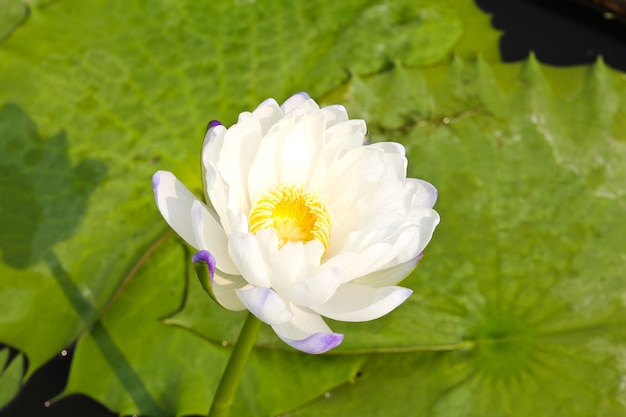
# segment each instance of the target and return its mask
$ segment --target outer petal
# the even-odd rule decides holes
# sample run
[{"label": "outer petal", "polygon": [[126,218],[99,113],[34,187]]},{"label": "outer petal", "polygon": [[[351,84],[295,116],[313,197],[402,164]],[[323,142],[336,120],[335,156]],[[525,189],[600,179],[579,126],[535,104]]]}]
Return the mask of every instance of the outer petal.
[{"label": "outer petal", "polygon": [[301,92],[293,95],[286,100],[281,106],[281,107],[285,114],[292,112],[296,108],[307,101],[310,100],[310,96],[306,92]]},{"label": "outer petal", "polygon": [[366,285],[374,287],[382,287],[395,285],[404,279],[415,267],[422,257],[424,253],[420,253],[418,256],[406,262],[385,269],[379,270],[353,280],[352,283],[357,284]]},{"label": "outer petal", "polygon": [[160,212],[166,221],[175,232],[189,244],[197,249],[200,249],[193,230],[191,215],[191,209],[194,202],[199,200],[170,172],[166,171],[157,171],[152,178],[153,189],[157,206]]},{"label": "outer petal", "polygon": [[352,284],[348,283],[341,286],[332,298],[326,304],[312,308],[316,312],[329,318],[342,321],[355,322],[374,320],[387,314],[405,301],[411,295],[412,290],[401,287],[390,287],[374,288],[364,285]]},{"label": "outer petal", "polygon": [[228,241],[225,233],[221,225],[213,216],[204,204],[197,200],[192,203],[191,214],[192,230],[199,249],[203,249],[207,250],[215,257],[217,264],[217,268],[228,274],[239,275],[239,271],[232,261],[228,252]]},{"label": "outer petal", "polygon": [[246,308],[235,294],[235,291],[248,283],[240,276],[235,276],[224,274],[215,268],[215,258],[211,253],[205,250],[201,250],[193,256],[192,260],[202,286],[217,303],[230,310],[236,311],[245,310]]},{"label": "outer petal", "polygon": [[241,311],[247,309],[236,295],[235,291],[249,284],[240,276],[228,275],[216,269],[214,273],[212,281],[213,285],[213,292],[219,303],[228,310],[237,311]]},{"label": "outer petal", "polygon": [[269,268],[266,263],[262,252],[257,240],[254,235],[248,233],[234,232],[229,237],[229,252],[232,259],[244,278],[250,283],[256,286],[269,288],[271,286],[268,273]]},{"label": "outer petal", "polygon": [[208,130],[203,143],[202,152],[202,166],[203,182],[205,193],[205,198],[213,207],[221,218],[226,211],[227,197],[227,188],[221,176],[218,172],[216,166],[224,143],[224,139],[227,129],[222,125],[217,125],[212,127]]},{"label": "outer petal", "polygon": [[282,298],[274,291],[268,288],[249,286],[244,288],[236,290],[236,294],[249,311],[262,321],[271,325],[275,325],[287,322],[294,316]]},{"label": "outer petal", "polygon": [[277,334],[284,342],[297,349],[307,353],[318,354],[323,353],[338,346],[343,340],[343,334],[333,333],[320,316],[307,309],[301,309],[292,305],[293,318],[288,322],[281,324],[271,326]]},{"label": "outer petal", "polygon": [[324,126],[325,122],[324,117],[321,113],[303,115],[299,121],[284,139],[281,150],[282,156],[280,162],[280,173],[279,180],[284,183],[291,184],[307,184],[311,173],[311,167],[316,165],[323,146],[321,139],[324,135]]},{"label": "outer petal", "polygon": [[248,212],[250,205],[248,198],[248,171],[254,159],[260,143],[263,136],[261,122],[249,112],[239,114],[238,122],[229,128],[224,137],[224,142],[219,154],[219,159],[214,166],[227,187],[227,207],[238,212]]},{"label": "outer petal", "polygon": [[332,106],[327,106],[321,109],[321,113],[325,115],[326,121],[326,129],[338,124],[348,121],[349,119],[347,112],[344,106],[340,105],[330,105]]},{"label": "outer petal", "polygon": [[350,236],[344,247],[345,251],[328,260],[324,265],[339,268],[346,273],[345,280],[346,282],[358,277],[405,262],[416,257],[421,251],[420,228],[413,225],[399,224],[395,225],[391,224],[385,229],[366,231],[359,231]]},{"label": "outer petal", "polygon": [[404,185],[407,192],[407,197],[411,199],[409,205],[414,207],[418,206],[423,207],[432,208],[437,200],[438,194],[437,189],[431,184],[423,180],[412,178],[407,178]]},{"label": "outer petal", "polygon": [[282,110],[275,100],[270,98],[261,103],[251,114],[258,119],[261,124],[263,136],[268,132],[270,128],[284,116],[284,114]]},{"label": "outer petal", "polygon": [[417,207],[412,210],[409,216],[416,220],[419,226],[420,233],[419,238],[419,243],[417,246],[417,252],[422,252],[430,241],[433,235],[434,231],[440,220],[440,216],[435,210],[421,207]]}]

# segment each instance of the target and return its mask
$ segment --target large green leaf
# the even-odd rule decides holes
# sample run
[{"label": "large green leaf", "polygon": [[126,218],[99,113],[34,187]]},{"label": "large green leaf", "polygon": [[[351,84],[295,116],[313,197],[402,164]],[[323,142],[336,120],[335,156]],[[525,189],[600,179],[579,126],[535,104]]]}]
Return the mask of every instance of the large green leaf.
[{"label": "large green leaf", "polygon": [[[626,196],[626,136],[620,128],[626,90],[624,79],[606,68],[601,61],[589,68],[561,69],[541,68],[533,58],[520,65],[489,65],[481,60],[466,65],[455,59],[448,67],[448,77],[442,77],[442,71],[402,69],[351,84],[347,98],[353,97],[355,110],[365,113],[382,112],[372,136],[398,140],[407,144],[413,171],[439,185],[442,223],[419,270],[407,281],[416,292],[405,307],[366,330],[373,331],[383,323],[386,336],[394,337],[386,329],[403,329],[398,345],[414,340],[416,347],[406,346],[404,354],[375,354],[365,365],[358,380],[289,415],[298,416],[346,416],[368,397],[368,405],[360,408],[359,415],[498,416],[621,416],[626,413],[623,378],[626,367],[623,354],[626,348],[626,250],[624,243]],[[419,343],[438,338],[435,334],[466,343],[453,352],[419,352]],[[422,94],[431,100],[428,108],[413,104],[410,94]],[[389,96],[408,104],[405,108],[386,106]],[[561,82],[569,82],[569,89],[556,90]],[[408,85],[421,86],[409,93]]]}]

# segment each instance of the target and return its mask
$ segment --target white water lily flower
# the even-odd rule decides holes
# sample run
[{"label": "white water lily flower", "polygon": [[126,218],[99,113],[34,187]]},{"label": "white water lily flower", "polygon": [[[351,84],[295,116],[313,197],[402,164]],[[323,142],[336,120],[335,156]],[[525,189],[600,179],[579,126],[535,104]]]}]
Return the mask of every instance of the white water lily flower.
[{"label": "white water lily flower", "polygon": [[332,332],[321,316],[351,322],[369,321],[385,315],[405,301],[413,291],[396,285],[415,267],[439,220],[437,212],[432,209],[437,196],[435,188],[425,181],[406,177],[407,162],[404,147],[396,143],[365,144],[367,131],[364,120],[350,120],[344,107],[338,105],[321,108],[307,94],[301,93],[291,97],[280,106],[272,99],[265,100],[254,111],[240,114],[238,122],[228,129],[217,122],[212,122],[204,140],[202,158],[205,201],[198,199],[170,172],[159,171],[152,177],[157,206],[168,224],[189,244],[200,251],[196,258],[210,264],[212,291],[218,302],[230,310],[247,310],[272,327],[284,342],[304,352],[321,353],[340,345],[344,335]]}]

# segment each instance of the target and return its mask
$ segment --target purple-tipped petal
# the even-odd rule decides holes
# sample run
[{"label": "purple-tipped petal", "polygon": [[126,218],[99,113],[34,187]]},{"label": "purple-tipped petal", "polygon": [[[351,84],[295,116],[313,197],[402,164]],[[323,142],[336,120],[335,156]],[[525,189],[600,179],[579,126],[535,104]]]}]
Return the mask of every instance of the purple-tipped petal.
[{"label": "purple-tipped petal", "polygon": [[268,288],[260,287],[252,287],[250,288],[244,288],[236,290],[236,294],[249,311],[262,321],[268,324],[272,325],[284,323],[290,320],[293,315],[286,303],[276,292]]},{"label": "purple-tipped petal", "polygon": [[240,276],[236,276],[223,274],[223,272],[216,268],[216,262],[215,258],[209,251],[201,250],[192,257],[195,271],[203,288],[216,303],[229,310],[236,311],[246,310],[246,307],[240,301],[235,292],[238,289],[243,287],[248,283]]},{"label": "purple-tipped petal", "polygon": [[210,252],[205,250],[202,250],[193,255],[192,260],[193,263],[203,262],[208,266],[211,282],[213,282],[214,275],[216,263],[216,260]]},{"label": "purple-tipped petal", "polygon": [[319,354],[324,353],[338,346],[343,341],[344,335],[336,333],[316,333],[302,340],[289,339],[279,336],[284,342],[297,349],[306,353],[315,354]]},{"label": "purple-tipped petal", "polygon": [[222,123],[220,121],[216,120],[211,120],[208,125],[208,128],[211,128],[222,125]]},{"label": "purple-tipped petal", "polygon": [[405,182],[405,187],[413,200],[412,205],[414,207],[425,207],[432,208],[436,203],[438,196],[438,190],[433,185],[426,181],[413,178],[408,178]]},{"label": "purple-tipped petal", "polygon": [[293,95],[286,100],[281,106],[281,107],[285,114],[289,113],[302,104],[310,99],[310,97],[306,92],[301,92]]},{"label": "purple-tipped petal", "polygon": [[275,99],[273,98],[269,98],[267,99],[266,99],[257,106],[257,110],[263,107],[268,106],[274,107],[278,107],[278,105]]},{"label": "purple-tipped petal", "polygon": [[153,190],[156,196],[157,189],[159,185],[160,181],[160,179],[159,172],[155,172],[152,177],[152,184]]},{"label": "purple-tipped petal", "polygon": [[306,308],[301,308],[292,304],[291,309],[294,316],[290,321],[282,324],[272,325],[273,329],[280,338],[286,343],[295,348],[304,352],[316,354],[323,353],[339,345],[343,339],[343,335],[335,333],[329,328],[320,315]]},{"label": "purple-tipped petal", "polygon": [[215,259],[207,250],[201,250],[192,257],[192,261],[194,265],[194,268],[200,283],[203,288],[216,303],[221,304],[215,295],[214,286]]},{"label": "purple-tipped petal", "polygon": [[216,267],[227,274],[235,275],[239,275],[239,271],[236,266],[232,262],[228,253],[228,243],[226,235],[223,228],[217,219],[201,201],[197,200],[192,204],[191,213],[191,221],[194,235],[198,245],[198,249],[207,250],[213,255],[217,262]]}]

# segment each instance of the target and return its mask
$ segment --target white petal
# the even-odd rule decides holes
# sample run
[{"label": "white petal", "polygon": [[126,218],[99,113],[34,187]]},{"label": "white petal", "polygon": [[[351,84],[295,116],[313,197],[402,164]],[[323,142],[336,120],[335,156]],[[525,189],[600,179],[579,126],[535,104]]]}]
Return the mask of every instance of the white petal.
[{"label": "white petal", "polygon": [[291,285],[280,289],[280,293],[292,303],[304,307],[323,304],[333,296],[343,281],[343,272],[335,268],[322,268],[316,273],[298,280]]},{"label": "white petal", "polygon": [[385,151],[385,153],[391,154],[395,154],[405,156],[405,150],[404,146],[398,143],[394,142],[378,142],[380,143],[375,143],[367,146],[381,149]]},{"label": "white petal", "polygon": [[416,206],[432,208],[434,206],[438,196],[437,189],[431,184],[423,180],[411,178],[407,178],[404,185],[407,192],[407,197],[411,199],[410,205],[414,207]]},{"label": "white petal", "polygon": [[348,121],[348,115],[346,110],[344,106],[340,105],[330,105],[332,106],[327,106],[321,109],[321,113],[325,116],[326,120],[326,129],[341,123]]},{"label": "white petal", "polygon": [[198,200],[171,172],[165,171],[157,171],[152,178],[152,182],[157,206],[160,212],[166,221],[175,232],[189,244],[195,248],[200,249],[195,237],[192,225],[191,210],[193,203]]},{"label": "white petal", "polygon": [[202,163],[203,167],[210,165],[215,166],[218,160],[219,154],[222,148],[224,141],[224,137],[227,131],[226,127],[222,125],[217,125],[208,130],[205,136],[202,147]]},{"label": "white petal", "polygon": [[362,148],[362,145],[366,131],[365,123],[361,120],[349,120],[332,126],[325,131],[323,141],[324,145],[321,149],[320,155],[317,159],[317,165],[312,168],[313,175],[309,178],[309,189],[321,191],[325,190],[328,186],[329,172],[336,170],[337,161],[344,155],[347,150],[355,148]]},{"label": "white petal", "polygon": [[342,321],[357,322],[373,320],[383,316],[387,314],[405,301],[411,295],[412,290],[401,287],[387,287],[375,288],[368,286],[348,283],[341,286],[333,297],[326,304],[312,308],[314,311],[329,318]]},{"label": "white petal", "polygon": [[282,109],[285,114],[292,112],[296,108],[307,101],[310,100],[310,96],[304,92],[300,92],[288,98],[281,106]]},{"label": "white petal", "polygon": [[362,146],[364,137],[367,133],[367,128],[364,120],[356,119],[352,119],[337,124],[327,129],[326,134],[329,142],[351,139],[355,136],[359,139],[354,141],[353,146]]},{"label": "white petal", "polygon": [[280,296],[271,289],[262,287],[249,286],[244,288],[236,290],[236,294],[249,311],[262,321],[268,324],[273,325],[284,323],[290,320],[293,316],[289,308]]},{"label": "white petal", "polygon": [[274,106],[279,106],[274,98],[268,98],[259,104],[255,110],[255,111],[267,106],[273,107]]},{"label": "white petal", "polygon": [[[268,254],[268,260],[270,264],[270,278],[271,286],[279,291],[283,288],[291,285],[307,273],[307,255],[310,250],[307,251],[308,247],[311,242],[305,246],[302,242],[289,242],[279,249],[276,235],[270,230],[263,230],[257,233],[257,238],[269,247]],[[320,256],[324,250],[322,244]],[[273,245],[272,246],[272,242],[277,242]],[[319,254],[317,258],[319,261]]]},{"label": "white petal", "polygon": [[280,153],[285,136],[292,130],[295,122],[293,118],[283,119],[278,123],[274,125],[268,133],[264,137],[260,144],[254,160],[249,170],[248,181],[249,199],[252,204],[263,194],[278,184],[278,180],[280,169],[280,160],[282,156]]},{"label": "white petal", "polygon": [[235,232],[247,233],[249,229],[249,225],[248,218],[246,214],[228,209],[226,213],[225,219],[221,218],[222,222],[228,235]]},{"label": "white petal", "polygon": [[303,309],[293,306],[292,309],[294,316],[289,322],[271,326],[277,334],[284,342],[297,349],[307,353],[318,354],[323,353],[338,346],[343,340],[343,334],[333,333],[320,316],[307,309]]},{"label": "white petal", "polygon": [[248,212],[250,204],[248,197],[248,173],[254,159],[262,138],[262,129],[259,120],[250,113],[241,113],[237,123],[227,130],[219,156],[215,167],[228,188],[227,197],[227,207],[237,212]]},{"label": "white petal", "polygon": [[324,124],[324,116],[320,113],[315,114],[306,115],[298,122],[284,139],[281,149],[282,157],[279,162],[280,166],[280,174],[279,178],[280,182],[288,184],[307,184],[311,173],[311,167],[316,165],[323,146]]},{"label": "white petal", "polygon": [[396,226],[392,223],[387,229],[358,231],[352,234],[341,252],[327,261],[324,265],[328,267],[337,267],[345,272],[344,282],[405,262],[417,256],[421,249],[419,236],[420,230],[417,226],[404,224]]},{"label": "white petal", "polygon": [[360,183],[375,182],[383,175],[385,168],[384,163],[384,153],[374,148],[360,147],[347,150],[340,159],[333,161],[321,187],[320,193],[328,195],[329,208],[334,217],[333,222],[335,226],[339,225],[345,218],[350,216],[353,205],[361,191]]},{"label": "white petal", "polygon": [[227,309],[233,311],[238,311],[245,310],[246,306],[242,303],[236,293],[237,290],[249,284],[240,276],[235,276],[226,274],[216,268],[212,281],[212,285],[213,293],[221,305]]},{"label": "white petal", "polygon": [[435,210],[428,208],[416,207],[410,212],[408,217],[418,224],[420,233],[418,238],[419,242],[416,249],[417,252],[422,252],[430,241],[433,235],[434,231],[440,220],[440,216]]},{"label": "white petal", "polygon": [[203,182],[205,193],[205,199],[210,203],[221,219],[225,215],[227,203],[228,188],[217,169],[217,165],[227,129],[222,124],[209,129],[205,138],[202,150],[202,164]]},{"label": "white petal", "polygon": [[272,125],[279,121],[284,115],[283,111],[274,99],[267,99],[258,106],[252,113],[253,116],[258,119],[261,125],[262,129],[262,135],[264,136],[268,132]]},{"label": "white petal", "polygon": [[232,261],[228,252],[228,241],[225,233],[221,225],[204,204],[197,200],[193,202],[191,210],[192,227],[195,239],[198,245],[198,249],[208,250],[212,254],[216,261],[217,268],[228,274],[235,275],[239,275],[240,272]]},{"label": "white petal", "polygon": [[250,283],[256,286],[263,287],[270,287],[270,282],[268,272],[269,269],[266,263],[258,241],[253,234],[249,233],[236,232],[229,235],[229,252],[233,261],[245,279]]},{"label": "white petal", "polygon": [[403,263],[385,269],[379,270],[353,280],[352,283],[357,284],[366,285],[374,287],[380,287],[396,285],[409,275],[422,257],[421,252],[418,256]]}]

